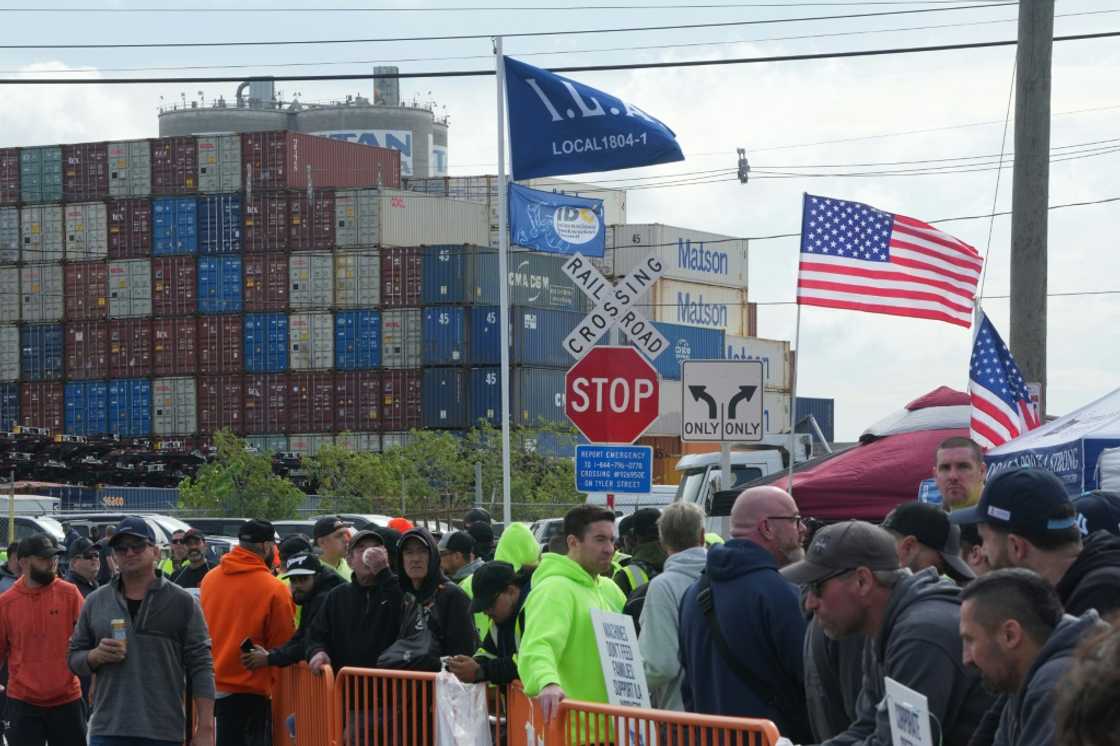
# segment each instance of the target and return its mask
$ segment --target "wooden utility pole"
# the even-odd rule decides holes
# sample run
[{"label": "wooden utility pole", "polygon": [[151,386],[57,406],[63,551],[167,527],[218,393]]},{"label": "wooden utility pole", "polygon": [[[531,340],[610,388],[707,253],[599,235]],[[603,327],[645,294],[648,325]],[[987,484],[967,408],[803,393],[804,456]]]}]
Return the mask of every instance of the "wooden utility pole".
[{"label": "wooden utility pole", "polygon": [[1049,176],[1051,74],[1054,0],[1021,0],[1019,4],[1018,35],[1015,93],[1014,162],[1011,238],[1011,259],[1010,348],[1027,382],[1036,382],[1041,385],[1040,414],[1045,414],[1046,398],[1048,184]]}]

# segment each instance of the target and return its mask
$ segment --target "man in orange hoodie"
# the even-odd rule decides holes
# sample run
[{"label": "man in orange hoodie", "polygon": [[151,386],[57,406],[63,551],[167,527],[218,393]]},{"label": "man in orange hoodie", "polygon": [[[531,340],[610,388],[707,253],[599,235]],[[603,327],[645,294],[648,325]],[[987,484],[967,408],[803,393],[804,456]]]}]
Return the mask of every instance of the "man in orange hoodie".
[{"label": "man in orange hoodie", "polygon": [[255,644],[270,649],[284,645],[294,634],[294,604],[289,589],[270,572],[275,548],[275,532],[271,523],[261,520],[248,520],[239,529],[239,545],[222,557],[219,566],[205,575],[200,586],[200,601],[212,638],[216,691],[217,746],[269,746],[272,740],[270,700],[273,674],[266,668],[253,671],[244,666],[242,645],[246,640],[249,651]]},{"label": "man in orange hoodie", "polygon": [[0,662],[7,662],[9,673],[5,719],[8,723],[5,735],[9,746],[64,746],[86,743],[86,727],[79,680],[68,668],[67,661],[70,638],[80,613],[83,597],[74,585],[57,577],[59,555],[65,553],[51,536],[35,534],[21,540],[18,552],[22,575],[8,592],[0,596]]}]

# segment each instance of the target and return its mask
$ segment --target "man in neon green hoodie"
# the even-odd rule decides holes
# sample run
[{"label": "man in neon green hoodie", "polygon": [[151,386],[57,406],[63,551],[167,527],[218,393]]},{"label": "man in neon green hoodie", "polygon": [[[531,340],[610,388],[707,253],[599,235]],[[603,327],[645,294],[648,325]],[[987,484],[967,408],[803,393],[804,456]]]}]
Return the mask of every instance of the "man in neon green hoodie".
[{"label": "man in neon green hoodie", "polygon": [[626,597],[609,576],[613,552],[614,514],[608,510],[594,505],[581,505],[568,512],[564,520],[564,532],[569,554],[545,553],[533,577],[532,587],[525,604],[526,623],[519,652],[518,671],[527,695],[538,698],[546,723],[557,714],[560,702],[567,697],[584,701],[606,703],[608,699],[590,613],[592,608],[621,613]]}]

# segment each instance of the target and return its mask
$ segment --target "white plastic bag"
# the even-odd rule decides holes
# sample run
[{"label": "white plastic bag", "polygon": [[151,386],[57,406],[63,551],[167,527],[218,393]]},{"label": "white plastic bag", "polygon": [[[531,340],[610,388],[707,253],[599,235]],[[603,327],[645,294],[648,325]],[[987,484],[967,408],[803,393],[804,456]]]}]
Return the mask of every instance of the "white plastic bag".
[{"label": "white plastic bag", "polygon": [[435,684],[435,702],[437,713],[436,736],[436,746],[491,746],[492,742],[487,706],[485,684],[465,684],[452,674],[442,670],[437,676]]}]

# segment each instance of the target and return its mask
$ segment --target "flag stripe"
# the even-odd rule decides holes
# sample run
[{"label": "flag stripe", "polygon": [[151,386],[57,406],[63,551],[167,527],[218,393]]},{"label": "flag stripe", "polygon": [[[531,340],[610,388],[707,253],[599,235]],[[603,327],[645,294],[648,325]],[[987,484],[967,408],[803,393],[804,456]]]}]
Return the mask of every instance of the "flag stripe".
[{"label": "flag stripe", "polygon": [[935,293],[911,290],[903,288],[891,287],[886,283],[877,282],[872,285],[863,285],[803,278],[798,281],[798,288],[832,291],[843,293],[862,294],[872,291],[880,298],[893,298],[932,302],[967,315],[971,313],[971,307],[953,303],[943,296]]},{"label": "flag stripe", "polygon": [[971,300],[976,282],[948,278],[943,273],[921,269],[914,266],[915,262],[907,262],[905,270],[890,265],[901,263],[893,262],[889,265],[878,263],[871,263],[855,259],[809,254],[803,254],[800,268],[803,277],[807,271],[874,278],[904,280],[946,290],[963,298]]},{"label": "flag stripe", "polygon": [[971,412],[970,427],[977,441],[988,448],[1001,445],[1039,426],[1040,422],[1028,388],[1019,369],[1010,352],[989,319],[981,313],[974,341],[970,364],[969,387]]},{"label": "flag stripe", "polygon": [[944,233],[928,226],[911,226],[900,220],[898,215],[892,227],[894,231],[914,238],[926,243],[933,244],[948,250],[954,255],[970,260],[974,264],[979,264],[981,260],[975,248]]},{"label": "flag stripe", "polygon": [[[986,396],[994,396],[981,387],[975,387],[971,399],[974,411],[982,412],[1004,428],[1008,433],[1013,433],[1013,437],[1021,433],[1017,424],[1016,417],[1010,415],[1001,407],[996,404]],[[981,393],[976,393],[978,389]]]},{"label": "flag stripe", "polygon": [[973,440],[984,449],[993,448],[1006,440],[1003,437],[993,431],[984,424],[973,418],[970,422],[970,435]]},{"label": "flag stripe", "polygon": [[1020,433],[1016,430],[1009,430],[980,410],[973,408],[970,423],[976,423],[982,425],[995,443],[1000,444],[1008,441],[1016,437]]},{"label": "flag stripe", "polygon": [[798,298],[817,298],[827,301],[833,300],[844,303],[866,303],[872,306],[902,308],[912,307],[932,312],[941,312],[963,321],[967,319],[970,324],[972,316],[971,311],[965,312],[955,310],[951,307],[941,303],[914,299],[898,299],[890,297],[877,295],[871,296],[865,290],[847,291],[806,288],[798,286]]},{"label": "flag stripe", "polygon": [[974,263],[965,261],[955,257],[948,256],[943,252],[934,250],[915,242],[898,239],[892,236],[890,243],[892,257],[897,255],[896,250],[903,250],[918,255],[914,258],[923,259],[944,267],[948,271],[979,275],[979,269]]},{"label": "flag stripe", "polygon": [[[891,264],[910,269],[920,270],[930,272],[945,278],[955,280],[962,283],[969,292],[970,297],[974,294],[978,279],[960,275],[939,268],[924,261],[912,259],[904,255],[892,256]],[[905,252],[899,252],[901,255]]]},{"label": "flag stripe", "polygon": [[917,308],[912,305],[893,306],[863,302],[855,302],[811,296],[799,296],[800,304],[805,305],[862,311],[880,314],[921,318],[943,321],[967,328],[971,323],[971,316],[966,320],[942,311]]}]

